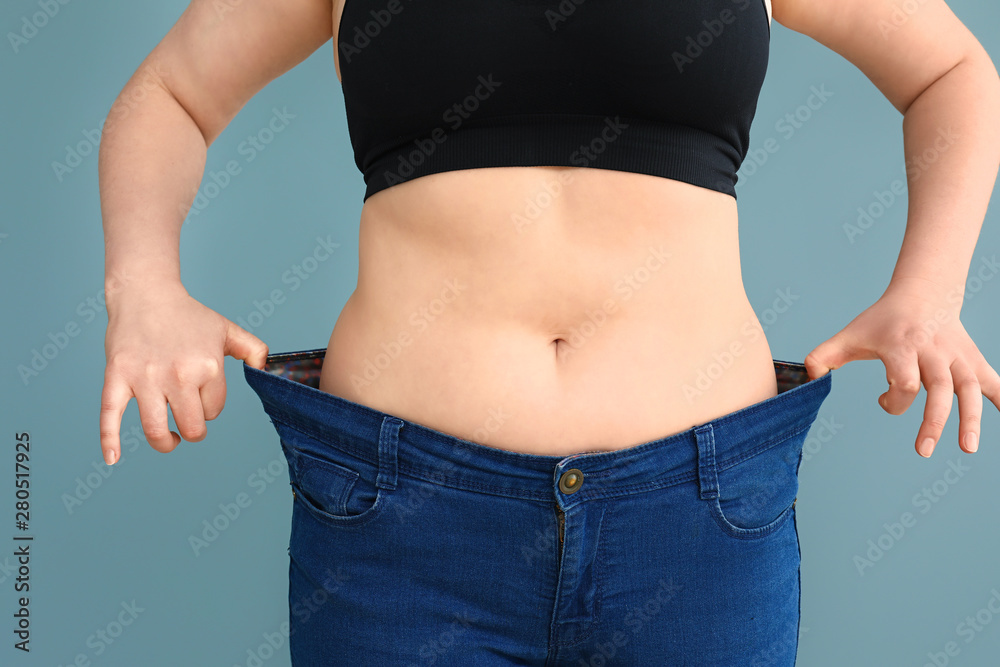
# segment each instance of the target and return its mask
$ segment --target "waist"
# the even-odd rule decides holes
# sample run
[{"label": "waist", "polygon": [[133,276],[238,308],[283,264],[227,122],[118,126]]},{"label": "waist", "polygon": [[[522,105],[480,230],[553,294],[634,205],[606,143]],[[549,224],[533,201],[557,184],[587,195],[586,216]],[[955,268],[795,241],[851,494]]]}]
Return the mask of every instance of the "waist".
[{"label": "waist", "polygon": [[[735,207],[731,196],[676,182],[632,173],[543,167],[453,172],[425,177],[372,196],[362,215],[358,287],[337,319],[322,370],[321,390],[468,440],[521,452],[562,454],[576,451],[618,449],[673,433],[775,395],[776,383],[770,349],[742,285]],[[548,199],[537,197],[556,181],[564,187]],[[522,215],[527,202],[539,207],[533,216]]]},{"label": "waist", "polygon": [[614,452],[573,452],[527,455],[487,447],[410,421],[395,422],[394,416],[317,390],[318,368],[323,365],[324,349],[271,354],[263,371],[244,365],[245,378],[260,398],[267,413],[277,423],[287,424],[315,441],[308,447],[333,447],[383,469],[393,478],[393,471],[455,488],[544,501],[551,500],[554,467],[583,469],[586,479],[599,482],[596,488],[586,484],[571,498],[575,502],[592,497],[610,497],[683,483],[698,478],[700,445],[710,434],[715,467],[721,471],[809,428],[830,389],[832,372],[810,381],[802,363],[773,360],[772,372],[779,381],[779,393],[753,405],[689,429]]}]

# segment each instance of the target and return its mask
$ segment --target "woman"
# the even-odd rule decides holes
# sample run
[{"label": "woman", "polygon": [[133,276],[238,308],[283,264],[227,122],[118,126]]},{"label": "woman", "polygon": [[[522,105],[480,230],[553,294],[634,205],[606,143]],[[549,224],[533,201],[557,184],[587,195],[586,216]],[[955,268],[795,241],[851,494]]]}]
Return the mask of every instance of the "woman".
[{"label": "woman", "polygon": [[[100,168],[107,255],[109,324],[100,439],[109,464],[118,459],[120,415],[134,395],[147,439],[160,452],[203,437],[225,402],[223,355],[238,358],[280,436],[295,497],[290,547],[290,643],[294,664],[393,665],[793,665],[799,616],[799,555],[793,508],[802,443],[831,385],[831,371],[854,359],[882,359],[890,387],[878,401],[892,415],[906,411],[923,381],[929,393],[916,451],[930,457],[958,393],[961,448],[976,451],[983,394],[998,405],[1000,379],[958,322],[964,283],[1000,157],[1000,80],[986,52],[941,0],[897,6],[890,1],[714,0],[697,3],[430,3],[299,0],[194,1],[121,93],[152,71],[159,87],[104,135]],[[959,138],[932,165],[908,170],[910,214],[901,255],[884,296],[799,364],[774,359],[742,286],[734,187],[767,64],[772,9],[775,20],[830,47],[860,67],[904,116],[905,153],[911,164],[948,128]],[[179,281],[178,239],[182,218],[202,177],[206,149],[254,93],[336,36],[334,66],[343,88],[355,158],[367,185],[361,218],[358,286],[345,304],[326,348],[271,356],[262,341],[191,299]],[[169,403],[179,432],[166,427]]]}]

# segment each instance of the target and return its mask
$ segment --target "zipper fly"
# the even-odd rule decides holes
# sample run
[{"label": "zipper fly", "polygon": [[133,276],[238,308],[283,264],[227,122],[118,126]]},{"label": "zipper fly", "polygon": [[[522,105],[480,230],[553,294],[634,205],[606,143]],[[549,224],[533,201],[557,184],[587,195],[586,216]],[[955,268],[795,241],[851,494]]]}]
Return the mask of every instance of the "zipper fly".
[{"label": "zipper fly", "polygon": [[558,534],[560,549],[563,543],[564,521],[564,513],[561,508],[557,504],[556,508],[558,523]]}]

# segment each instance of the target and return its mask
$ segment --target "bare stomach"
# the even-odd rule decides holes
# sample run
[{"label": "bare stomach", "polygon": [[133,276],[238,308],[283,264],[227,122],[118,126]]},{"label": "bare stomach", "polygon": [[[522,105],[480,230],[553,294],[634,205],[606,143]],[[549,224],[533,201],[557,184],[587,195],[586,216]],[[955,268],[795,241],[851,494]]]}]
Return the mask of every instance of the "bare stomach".
[{"label": "bare stomach", "polygon": [[361,215],[358,286],[344,306],[331,335],[319,384],[322,390],[445,433],[493,447],[532,454],[555,455],[621,449],[671,435],[776,395],[777,387],[770,349],[745,293],[740,270],[736,203],[730,195],[655,176],[600,169],[552,167],[512,167],[456,171],[429,175],[377,193],[367,200]]}]

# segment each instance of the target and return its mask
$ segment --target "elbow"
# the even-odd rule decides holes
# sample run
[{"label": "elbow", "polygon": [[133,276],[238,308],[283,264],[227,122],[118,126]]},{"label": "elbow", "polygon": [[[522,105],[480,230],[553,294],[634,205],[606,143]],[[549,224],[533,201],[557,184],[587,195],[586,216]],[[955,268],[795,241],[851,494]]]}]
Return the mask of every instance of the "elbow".
[{"label": "elbow", "polygon": [[987,100],[1000,114],[1000,76],[993,61],[982,45],[977,42],[965,56],[963,60],[977,72],[977,79],[980,83],[978,92],[982,99]]}]

